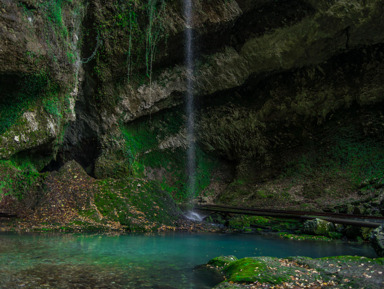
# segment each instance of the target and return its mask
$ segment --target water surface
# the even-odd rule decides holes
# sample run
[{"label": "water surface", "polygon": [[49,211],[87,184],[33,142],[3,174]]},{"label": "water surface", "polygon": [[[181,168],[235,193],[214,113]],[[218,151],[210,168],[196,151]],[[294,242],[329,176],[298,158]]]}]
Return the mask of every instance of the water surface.
[{"label": "water surface", "polygon": [[192,269],[197,265],[205,263],[211,258],[222,255],[234,255],[239,258],[249,256],[267,256],[284,257],[298,255],[313,257],[319,257],[339,255],[358,255],[370,257],[377,257],[370,246],[323,242],[283,240],[270,236],[264,236],[248,234],[205,234],[175,233],[171,234],[148,235],[137,234],[114,236],[88,235],[42,234],[0,234],[0,288],[150,288],[177,289],[196,288],[201,289],[212,288],[218,280],[199,271]]}]

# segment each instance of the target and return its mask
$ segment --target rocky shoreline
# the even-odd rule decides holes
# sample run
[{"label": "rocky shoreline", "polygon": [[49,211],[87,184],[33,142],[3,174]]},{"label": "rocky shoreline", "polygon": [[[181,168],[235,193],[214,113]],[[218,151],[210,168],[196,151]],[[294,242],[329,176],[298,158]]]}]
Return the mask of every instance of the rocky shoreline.
[{"label": "rocky shoreline", "polygon": [[223,256],[211,259],[205,267],[205,270],[210,270],[221,273],[224,280],[218,285],[214,287],[215,289],[234,288],[329,288],[383,288],[384,284],[384,258],[380,258],[372,259],[364,257],[352,256],[342,256],[319,258],[314,259],[306,257],[274,258],[270,257],[257,257],[238,259],[233,256]]}]

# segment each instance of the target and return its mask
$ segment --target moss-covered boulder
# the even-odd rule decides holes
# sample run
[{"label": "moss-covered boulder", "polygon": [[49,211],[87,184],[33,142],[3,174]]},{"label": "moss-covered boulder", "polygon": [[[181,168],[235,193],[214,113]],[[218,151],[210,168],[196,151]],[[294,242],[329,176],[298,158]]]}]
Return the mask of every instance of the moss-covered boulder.
[{"label": "moss-covered boulder", "polygon": [[372,231],[371,236],[371,243],[373,247],[378,255],[379,256],[384,257],[384,225],[383,225]]},{"label": "moss-covered boulder", "polygon": [[225,267],[224,271],[229,281],[242,283],[240,282],[255,282],[277,284],[289,280],[289,273],[293,272],[275,270],[275,273],[272,269],[268,268],[268,263],[261,259],[251,258],[244,258],[232,263]]},{"label": "moss-covered boulder", "polygon": [[220,267],[221,268],[226,266],[238,260],[235,256],[221,256],[211,259],[208,263],[208,264],[216,267]]},{"label": "moss-covered boulder", "polygon": [[333,223],[320,219],[317,218],[312,220],[307,220],[304,224],[303,231],[306,233],[314,235],[321,235],[330,237],[332,234],[332,232],[335,232],[335,228]]},{"label": "moss-covered boulder", "polygon": [[[272,286],[270,285],[285,284],[293,279],[291,277],[299,274],[306,274],[307,269],[294,266],[291,262],[287,260],[269,257],[253,257],[251,258],[243,258],[229,263],[223,263],[223,266],[219,268],[225,276],[226,281],[214,288],[238,288],[242,288],[241,284],[265,285]],[[308,276],[308,281],[314,281],[321,278],[317,272],[311,276]]]}]

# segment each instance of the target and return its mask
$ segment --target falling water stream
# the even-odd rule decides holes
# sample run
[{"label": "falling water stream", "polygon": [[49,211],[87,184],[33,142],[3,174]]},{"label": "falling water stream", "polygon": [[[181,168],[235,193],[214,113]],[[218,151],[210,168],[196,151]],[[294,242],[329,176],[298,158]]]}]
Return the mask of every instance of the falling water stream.
[{"label": "falling water stream", "polygon": [[188,195],[191,199],[194,195],[195,191],[195,182],[196,162],[195,155],[194,128],[194,113],[193,76],[194,72],[193,51],[193,40],[192,17],[192,0],[184,0],[184,9],[186,25],[185,34],[185,58],[187,82],[186,87],[187,88],[186,95],[187,133],[187,143],[188,147],[187,152],[187,165],[188,183],[187,185]]},{"label": "falling water stream", "polygon": [[[196,158],[195,135],[194,102],[194,97],[193,93],[194,85],[194,54],[193,31],[193,19],[192,15],[193,9],[192,4],[192,0],[184,0],[184,13],[186,26],[185,29],[185,54],[186,76],[187,80],[186,87],[186,109],[187,121],[186,125],[187,129],[187,174],[188,178],[187,187],[187,192],[190,203],[195,195],[196,185]],[[197,212],[189,211],[185,216],[189,219],[195,221],[201,221],[202,218]]]}]

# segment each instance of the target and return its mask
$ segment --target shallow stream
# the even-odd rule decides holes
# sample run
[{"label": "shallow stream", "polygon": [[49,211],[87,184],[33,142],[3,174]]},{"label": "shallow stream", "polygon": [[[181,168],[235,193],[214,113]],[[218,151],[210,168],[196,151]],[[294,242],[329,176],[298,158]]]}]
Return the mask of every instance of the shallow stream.
[{"label": "shallow stream", "polygon": [[174,233],[148,235],[140,234],[134,234],[114,236],[74,234],[8,234],[0,233],[0,288],[133,288],[137,289],[144,288],[180,289],[195,288],[202,289],[211,288],[220,280],[199,270],[193,270],[196,265],[203,264],[212,258],[222,255],[234,255],[239,258],[249,256],[266,256],[285,257],[297,255],[312,257],[319,257],[339,255],[358,255],[370,257],[377,257],[370,246],[317,241],[300,241],[282,240],[273,236],[265,236],[249,234],[230,234]]}]

